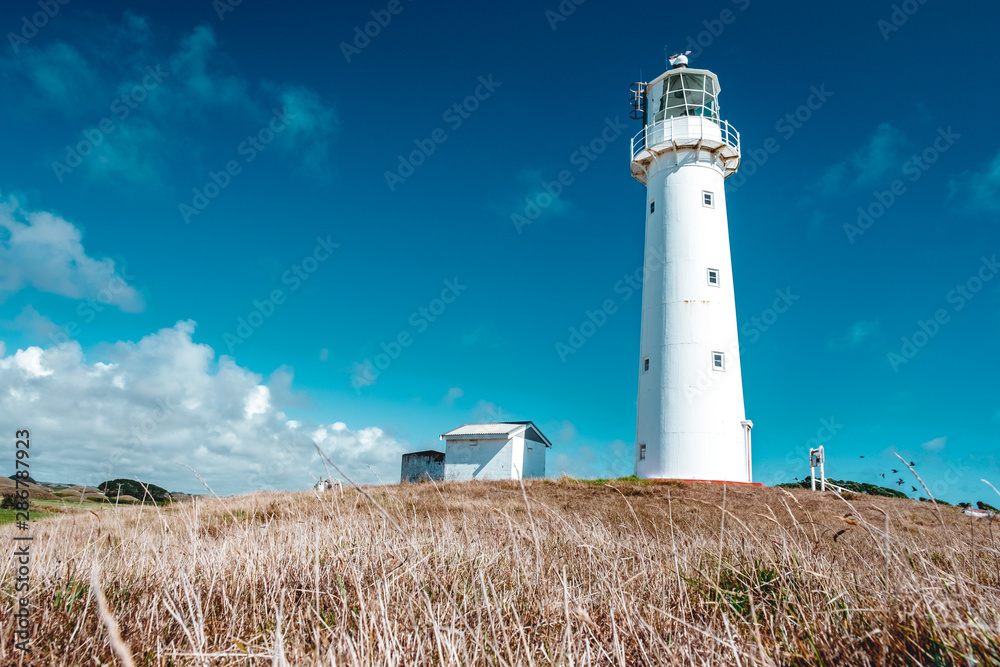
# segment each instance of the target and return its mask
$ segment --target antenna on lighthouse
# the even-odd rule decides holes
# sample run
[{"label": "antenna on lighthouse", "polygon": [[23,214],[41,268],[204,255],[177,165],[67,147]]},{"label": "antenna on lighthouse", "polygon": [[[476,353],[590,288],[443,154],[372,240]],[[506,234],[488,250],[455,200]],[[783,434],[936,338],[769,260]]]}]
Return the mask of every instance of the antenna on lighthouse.
[{"label": "antenna on lighthouse", "polygon": [[[667,63],[673,68],[686,68],[688,65],[688,60],[686,56],[690,54],[690,50],[681,53],[673,54],[667,56]],[[666,54],[666,46],[664,50]]]}]

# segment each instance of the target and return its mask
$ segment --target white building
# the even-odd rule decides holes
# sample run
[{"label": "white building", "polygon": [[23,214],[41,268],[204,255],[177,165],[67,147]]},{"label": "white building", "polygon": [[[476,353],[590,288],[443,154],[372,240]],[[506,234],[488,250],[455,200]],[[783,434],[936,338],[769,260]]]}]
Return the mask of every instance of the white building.
[{"label": "white building", "polygon": [[719,116],[717,76],[708,70],[688,69],[685,55],[670,58],[673,68],[650,82],[635,85],[634,117],[643,119],[643,130],[632,139],[631,175],[645,185],[645,242],[635,459],[635,470],[638,477],[752,482],[750,423],[745,417],[724,180],[737,171],[740,161],[739,134]]},{"label": "white building", "polygon": [[476,479],[507,480],[545,476],[546,449],[552,445],[531,421],[467,424],[441,435],[446,444],[446,452],[421,452],[403,455],[401,481],[418,481],[422,479],[453,481],[464,481]]}]

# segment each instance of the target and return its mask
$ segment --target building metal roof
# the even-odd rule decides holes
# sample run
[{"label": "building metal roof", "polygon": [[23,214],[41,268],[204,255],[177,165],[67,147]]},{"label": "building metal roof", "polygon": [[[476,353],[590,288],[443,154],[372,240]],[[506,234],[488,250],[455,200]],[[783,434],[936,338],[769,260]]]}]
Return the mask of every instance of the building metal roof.
[{"label": "building metal roof", "polygon": [[516,422],[502,422],[466,424],[441,435],[439,439],[473,439],[478,436],[503,436],[510,438],[530,429],[537,436],[538,440],[542,442],[548,447],[552,446],[550,442],[531,421],[518,421]]}]

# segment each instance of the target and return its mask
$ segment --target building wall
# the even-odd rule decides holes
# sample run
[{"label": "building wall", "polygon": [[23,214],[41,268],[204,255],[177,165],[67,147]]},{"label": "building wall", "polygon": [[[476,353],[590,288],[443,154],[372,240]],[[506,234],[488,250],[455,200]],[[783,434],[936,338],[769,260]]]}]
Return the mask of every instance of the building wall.
[{"label": "building wall", "polygon": [[409,454],[402,457],[401,476],[401,482],[417,482],[429,479],[439,481],[444,479],[444,457],[425,455]]},{"label": "building wall", "polygon": [[470,445],[468,440],[447,440],[444,470],[444,480],[449,481],[463,481],[475,479],[515,479],[512,467],[514,459],[515,442],[504,437],[497,439],[479,439],[476,445]]},{"label": "building wall", "polygon": [[544,443],[528,439],[524,439],[525,448],[523,454],[523,478],[540,478],[545,477],[545,469],[546,447]]}]

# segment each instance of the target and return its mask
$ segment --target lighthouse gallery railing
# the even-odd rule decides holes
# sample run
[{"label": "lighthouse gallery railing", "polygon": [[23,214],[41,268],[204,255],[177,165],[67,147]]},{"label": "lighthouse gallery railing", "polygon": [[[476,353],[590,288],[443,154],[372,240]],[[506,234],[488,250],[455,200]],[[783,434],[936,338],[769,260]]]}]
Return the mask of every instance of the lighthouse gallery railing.
[{"label": "lighthouse gallery railing", "polygon": [[740,141],[739,134],[731,124],[724,120],[713,120],[708,118],[695,116],[679,116],[669,118],[647,125],[631,139],[631,155],[633,161],[640,159],[640,153],[660,144],[671,144],[678,147],[699,145],[711,149],[725,146],[729,148],[728,153],[740,156]]}]

